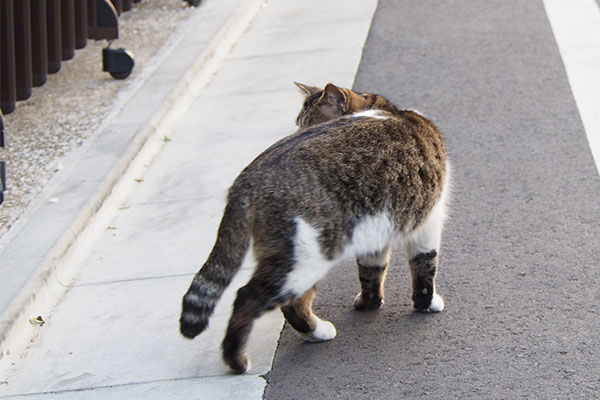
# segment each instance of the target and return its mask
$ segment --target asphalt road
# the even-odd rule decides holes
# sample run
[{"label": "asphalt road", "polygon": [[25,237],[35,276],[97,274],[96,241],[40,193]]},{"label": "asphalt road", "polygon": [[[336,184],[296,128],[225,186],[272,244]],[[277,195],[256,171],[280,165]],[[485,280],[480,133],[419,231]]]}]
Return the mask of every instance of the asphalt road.
[{"label": "asphalt road", "polygon": [[402,248],[395,251],[386,286],[386,304],[379,312],[356,313],[351,304],[359,288],[355,265],[349,262],[335,269],[318,288],[315,311],[338,326],[338,338],[322,344],[304,344],[287,326],[282,333],[272,371],[267,376],[266,399],[421,399],[547,399],[596,398],[600,385],[600,309],[598,305],[600,274],[600,181],[542,2],[529,0],[448,1],[380,0],[371,28],[355,84],[356,90],[380,93],[401,107],[416,109],[431,117],[445,134],[453,167],[454,192],[451,204],[451,218],[444,233],[438,287],[447,305],[441,314],[419,314],[412,311],[409,273]]}]

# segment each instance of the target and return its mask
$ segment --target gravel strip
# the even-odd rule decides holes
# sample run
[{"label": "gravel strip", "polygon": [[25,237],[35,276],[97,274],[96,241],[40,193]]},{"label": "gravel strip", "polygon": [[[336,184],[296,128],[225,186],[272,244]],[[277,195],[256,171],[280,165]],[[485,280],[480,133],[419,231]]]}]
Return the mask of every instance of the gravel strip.
[{"label": "gravel strip", "polygon": [[122,47],[133,52],[136,65],[130,77],[121,81],[113,79],[108,73],[102,71],[101,49],[107,46],[107,41],[88,41],[86,48],[76,51],[74,59],[62,63],[61,72],[49,76],[46,85],[34,89],[31,98],[17,103],[17,109],[11,114],[4,116],[6,147],[0,150],[0,159],[7,162],[7,187],[3,202],[0,206],[0,243],[7,237],[10,230],[18,226],[20,219],[28,215],[28,209],[34,207],[42,191],[56,172],[62,168],[62,162],[74,153],[88,139],[110,112],[113,102],[121,91],[125,91],[142,71],[144,66],[168,39],[175,29],[190,16],[194,9],[181,0],[142,0],[129,11],[122,14],[119,19],[119,39],[113,42],[112,48]]}]

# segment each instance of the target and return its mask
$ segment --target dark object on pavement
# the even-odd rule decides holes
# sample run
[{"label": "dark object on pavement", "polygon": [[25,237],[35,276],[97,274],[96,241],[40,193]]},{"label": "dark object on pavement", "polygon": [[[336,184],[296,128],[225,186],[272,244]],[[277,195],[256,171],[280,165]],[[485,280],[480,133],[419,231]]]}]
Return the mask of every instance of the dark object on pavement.
[{"label": "dark object on pavement", "polygon": [[130,52],[122,48],[115,49],[111,49],[109,44],[109,47],[103,49],[103,71],[109,72],[112,77],[116,79],[124,79],[128,77],[132,71],[134,66],[133,54]]}]

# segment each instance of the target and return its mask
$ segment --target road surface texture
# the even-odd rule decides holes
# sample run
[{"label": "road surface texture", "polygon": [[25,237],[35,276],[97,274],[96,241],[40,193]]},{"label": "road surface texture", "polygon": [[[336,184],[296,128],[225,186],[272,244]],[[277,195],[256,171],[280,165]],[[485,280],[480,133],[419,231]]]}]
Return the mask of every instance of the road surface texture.
[{"label": "road surface texture", "polygon": [[395,251],[387,281],[386,306],[378,312],[358,313],[352,307],[353,296],[360,290],[352,261],[334,270],[318,288],[316,312],[335,323],[339,336],[331,342],[314,345],[301,343],[288,326],[283,331],[268,382],[265,399],[341,398],[346,399],[398,398],[417,399],[548,399],[595,398],[600,388],[600,308],[598,304],[600,273],[600,180],[542,1],[515,0],[426,2],[415,0],[380,0],[373,20],[354,88],[387,96],[399,107],[414,108],[431,117],[445,135],[452,164],[453,194],[441,254],[438,288],[446,302],[446,311],[436,315],[419,314],[412,312],[409,270],[401,248]]}]

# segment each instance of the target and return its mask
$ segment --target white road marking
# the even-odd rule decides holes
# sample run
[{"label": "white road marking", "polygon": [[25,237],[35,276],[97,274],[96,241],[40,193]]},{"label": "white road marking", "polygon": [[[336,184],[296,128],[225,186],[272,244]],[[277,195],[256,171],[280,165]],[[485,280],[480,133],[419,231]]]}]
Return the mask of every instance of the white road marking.
[{"label": "white road marking", "polygon": [[598,171],[600,174],[600,9],[594,0],[544,0],[545,9],[556,39],[569,81]]}]

